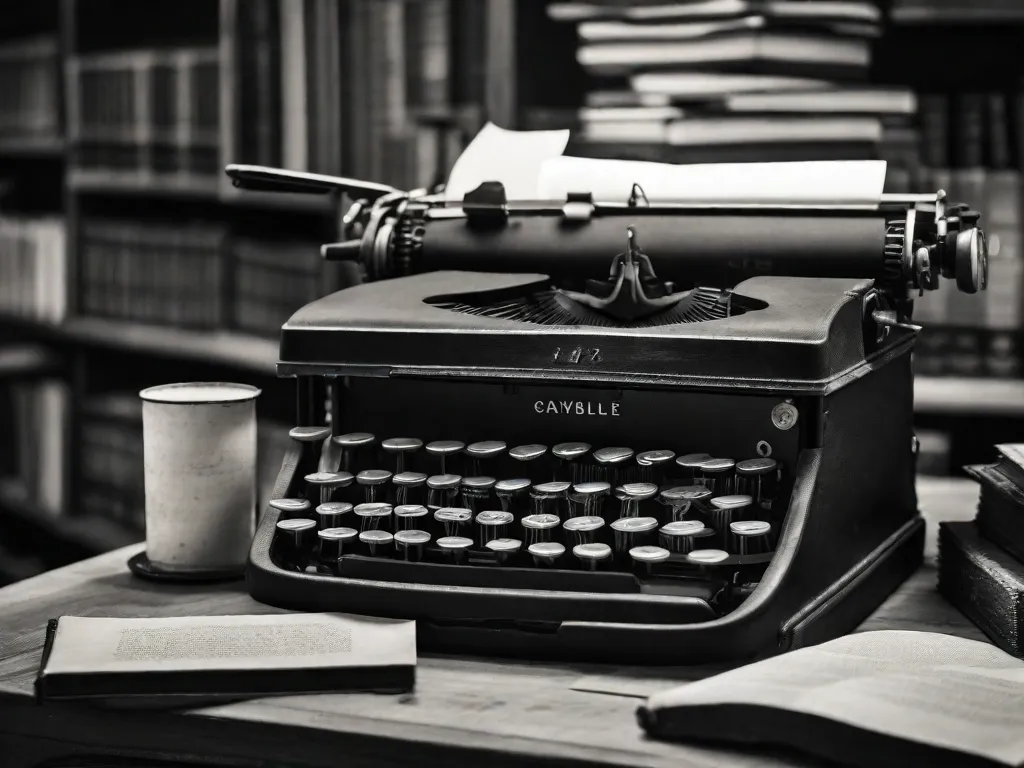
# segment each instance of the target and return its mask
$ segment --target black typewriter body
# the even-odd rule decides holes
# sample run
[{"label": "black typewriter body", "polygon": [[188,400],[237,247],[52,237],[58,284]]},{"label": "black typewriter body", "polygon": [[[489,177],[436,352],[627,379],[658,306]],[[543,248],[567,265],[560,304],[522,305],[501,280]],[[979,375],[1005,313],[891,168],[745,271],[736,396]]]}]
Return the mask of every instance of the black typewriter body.
[{"label": "black typewriter body", "polygon": [[[652,279],[660,259],[633,246],[645,232],[642,218],[610,273],[614,289],[594,283],[585,295],[553,273],[462,269],[400,270],[318,300],[298,311],[282,329],[279,374],[298,380],[298,428],[253,542],[245,580],[254,599],[288,609],[347,612],[416,619],[422,648],[454,652],[653,664],[686,664],[755,657],[822,642],[854,629],[922,562],[925,525],[916,508],[911,354],[916,333],[903,300],[906,284],[881,263],[876,277],[845,266],[819,276],[767,274],[756,258],[744,259],[755,275],[717,288],[662,286]],[[877,220],[880,252],[895,228],[890,216]],[[387,236],[369,228],[360,231],[362,252]],[[540,515],[558,518],[541,532],[522,521]],[[644,310],[614,297],[630,287]],[[977,269],[984,288],[983,239]],[[400,519],[397,508],[424,510]]]}]

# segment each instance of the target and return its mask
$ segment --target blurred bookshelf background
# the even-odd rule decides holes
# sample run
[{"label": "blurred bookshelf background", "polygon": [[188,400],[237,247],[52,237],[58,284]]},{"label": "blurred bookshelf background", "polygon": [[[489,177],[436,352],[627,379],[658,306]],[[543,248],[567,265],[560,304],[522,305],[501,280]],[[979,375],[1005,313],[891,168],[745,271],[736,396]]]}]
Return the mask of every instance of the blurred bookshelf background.
[{"label": "blurred bookshelf background", "polygon": [[948,290],[920,302],[914,317],[925,326],[914,358],[922,473],[958,474],[963,463],[990,460],[993,442],[1024,439],[1024,198],[1020,173],[1024,166],[1024,2],[1014,0],[678,0],[555,2],[537,0],[37,0],[0,9],[0,584],[143,538],[140,388],[188,379],[243,381],[263,388],[259,406],[262,494],[269,492],[294,415],[294,385],[275,377],[278,328],[306,302],[361,279],[357,272],[320,261],[319,244],[332,241],[344,201],[235,192],[221,170],[232,161],[367,178],[410,189],[440,182],[468,139],[487,119],[509,129],[572,128],[571,154],[684,162],[879,158],[889,160],[888,192],[947,190],[981,210],[992,249],[990,290],[979,300]]}]

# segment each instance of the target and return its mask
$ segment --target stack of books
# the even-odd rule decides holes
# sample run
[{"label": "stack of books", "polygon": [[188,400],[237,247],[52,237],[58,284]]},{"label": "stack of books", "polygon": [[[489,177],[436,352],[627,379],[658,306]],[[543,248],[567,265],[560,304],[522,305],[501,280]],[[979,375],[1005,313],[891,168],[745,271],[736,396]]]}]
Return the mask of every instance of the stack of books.
[{"label": "stack of books", "polygon": [[1001,648],[1019,657],[1024,657],[1024,443],[996,445],[1000,457],[993,464],[968,466],[966,470],[981,484],[977,514],[974,521],[941,523],[939,529],[939,591],[975,623]]},{"label": "stack of books", "polygon": [[[866,85],[874,40],[881,34],[883,14],[876,3],[863,0],[705,0],[669,3],[652,1],[633,3],[605,0],[598,2],[555,2],[547,8],[552,19],[576,23],[579,41],[577,59],[594,83],[579,114],[583,153],[675,162],[733,162],[773,160],[877,159],[886,154],[889,145],[909,142],[916,147],[910,121],[916,113],[916,98],[911,90]],[[893,187],[905,186],[907,181],[894,175]]]}]

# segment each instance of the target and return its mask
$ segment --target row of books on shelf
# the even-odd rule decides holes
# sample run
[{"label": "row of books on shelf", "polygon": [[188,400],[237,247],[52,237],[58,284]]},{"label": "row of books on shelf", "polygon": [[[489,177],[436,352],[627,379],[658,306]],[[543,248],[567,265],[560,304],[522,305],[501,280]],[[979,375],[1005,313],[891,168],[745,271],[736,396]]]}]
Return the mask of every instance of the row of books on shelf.
[{"label": "row of books on shelf", "polygon": [[0,312],[59,324],[65,317],[69,290],[76,293],[78,314],[148,324],[207,330],[227,329],[276,339],[281,327],[295,310],[328,291],[324,266],[316,243],[230,236],[225,226],[201,223],[177,224],[133,220],[85,219],[81,225],[76,284],[68,285],[64,228],[61,220],[0,217]]},{"label": "row of books on shelf", "polygon": [[59,104],[59,75],[58,44],[55,36],[43,36],[0,44],[0,139],[10,139],[36,141],[61,136]]},{"label": "row of books on shelf", "polygon": [[[141,402],[137,393],[121,392],[92,395],[82,402],[78,445],[69,445],[70,394],[66,384],[57,380],[38,380],[14,385],[0,392],[0,420],[6,427],[0,431],[0,455],[8,458],[0,467],[0,482],[24,489],[35,513],[58,518],[63,514],[83,514],[108,520],[131,530],[143,531],[145,522],[145,484]],[[288,445],[288,427],[262,418],[258,424],[258,496],[260,508],[266,506]],[[72,490],[74,498],[66,498],[68,458],[79,463],[80,485]]]}]

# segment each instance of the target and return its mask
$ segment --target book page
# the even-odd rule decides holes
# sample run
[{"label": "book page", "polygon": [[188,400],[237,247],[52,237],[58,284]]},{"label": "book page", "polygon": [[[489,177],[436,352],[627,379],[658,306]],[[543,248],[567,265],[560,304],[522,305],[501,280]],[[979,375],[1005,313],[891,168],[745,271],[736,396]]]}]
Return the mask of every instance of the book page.
[{"label": "book page", "polygon": [[495,181],[503,183],[508,200],[532,200],[536,198],[537,182],[541,167],[546,160],[563,154],[571,133],[567,130],[545,131],[509,131],[488,122],[478,133],[455,162],[446,184],[444,195],[447,200],[461,201],[465,195],[484,182]]},{"label": "book page", "polygon": [[1024,757],[1024,663],[990,644],[935,633],[902,631],[878,631],[850,635],[818,646],[797,650],[650,697],[647,707],[655,711],[696,705],[745,704],[771,707],[818,716],[898,738],[978,755],[1009,765],[1020,765]]},{"label": "book page", "polygon": [[416,662],[415,622],[329,614],[300,614],[123,619],[61,616],[45,674],[258,669],[281,669],[323,667],[415,666]]},{"label": "book page", "polygon": [[880,202],[886,175],[886,161],[829,161],[742,163],[679,165],[641,161],[581,158],[563,156],[547,160],[543,165],[538,182],[539,199],[564,200],[568,193],[592,193],[596,202],[627,203],[634,183],[640,185],[649,203],[769,204],[782,205],[856,205],[875,206]]}]

